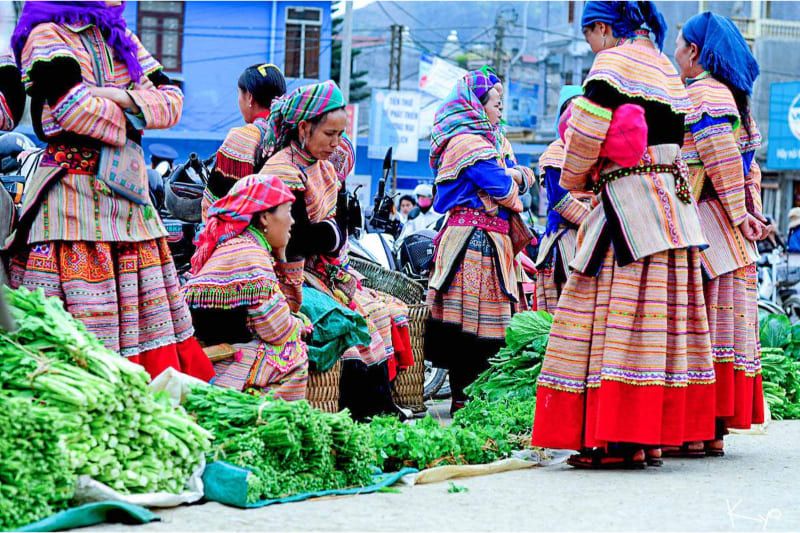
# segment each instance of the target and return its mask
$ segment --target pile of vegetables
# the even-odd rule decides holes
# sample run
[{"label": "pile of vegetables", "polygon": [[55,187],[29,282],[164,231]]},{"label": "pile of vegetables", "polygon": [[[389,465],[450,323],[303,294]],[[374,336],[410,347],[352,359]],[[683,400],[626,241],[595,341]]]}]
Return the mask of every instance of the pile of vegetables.
[{"label": "pile of vegetables", "polygon": [[762,345],[761,359],[763,391],[771,412],[771,416],[776,419],[800,419],[800,324],[792,325],[789,319],[784,315],[773,314],[762,317],[760,324],[760,337]]},{"label": "pile of vegetables", "polygon": [[8,396],[0,390],[0,531],[12,530],[65,509],[74,492],[76,479],[69,452],[63,435],[75,431],[75,420],[63,417],[55,410],[41,406],[29,398]]},{"label": "pile of vegetables", "polygon": [[287,402],[216,387],[196,387],[184,402],[185,408],[196,417],[198,423],[216,436],[215,446],[208,456],[210,461],[221,460],[250,470],[248,477],[248,502],[285,497],[294,494],[366,485],[371,482],[375,458],[370,442],[367,426],[354,422],[347,411],[331,414],[314,409],[305,401]]},{"label": "pile of vegetables", "polygon": [[395,417],[386,416],[374,418],[369,424],[373,447],[377,453],[380,467],[386,472],[405,467],[412,467],[421,469],[450,464],[486,464],[509,456],[512,451],[526,447],[529,443],[535,405],[535,399],[511,398],[492,402],[480,399],[472,400],[456,413],[452,425],[444,427],[430,415],[412,424],[404,424]]},{"label": "pile of vegetables", "polygon": [[[27,449],[26,456],[38,449],[40,457],[48,456],[47,461],[54,461],[51,454],[63,445],[67,460],[60,463],[71,472],[69,477],[63,469],[50,469],[39,477],[42,489],[34,496],[43,500],[40,510],[44,511],[48,505],[60,505],[69,491],[70,484],[61,482],[61,478],[87,475],[122,493],[180,492],[210,446],[211,434],[199,426],[180,408],[173,408],[166,394],[154,394],[147,386],[149,377],[143,368],[108,350],[82,324],[65,311],[59,299],[45,297],[42,291],[5,290],[6,301],[18,327],[14,332],[0,332],[0,395],[7,401],[20,398],[32,403],[33,418],[43,425],[47,419],[56,421],[44,435],[51,443],[36,438]],[[22,476],[10,482],[11,489],[0,490],[0,507],[17,505],[20,492],[30,491]],[[14,448],[3,446],[0,452],[0,463],[20,460]],[[16,430],[22,435],[36,427],[20,425]],[[30,513],[25,519],[43,518],[37,513]],[[58,490],[45,490],[48,486],[64,487]]]},{"label": "pile of vegetables", "polygon": [[553,317],[545,311],[527,312],[516,313],[512,318],[509,326],[506,331],[506,345],[489,361],[490,367],[477,378],[465,391],[472,399],[483,399],[491,402],[511,398],[529,399],[535,396],[536,384],[546,349]]}]

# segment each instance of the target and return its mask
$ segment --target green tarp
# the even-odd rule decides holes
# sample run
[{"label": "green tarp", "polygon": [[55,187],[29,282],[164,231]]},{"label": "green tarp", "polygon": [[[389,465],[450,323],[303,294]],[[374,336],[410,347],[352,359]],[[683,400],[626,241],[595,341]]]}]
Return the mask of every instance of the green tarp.
[{"label": "green tarp", "polygon": [[405,468],[397,472],[386,474],[381,473],[373,476],[373,484],[365,487],[359,487],[299,494],[277,499],[264,500],[253,503],[247,503],[247,477],[249,473],[247,469],[222,461],[218,461],[207,465],[203,476],[205,499],[240,508],[258,508],[274,504],[296,502],[318,497],[342,495],[355,495],[375,492],[392,485],[406,475],[416,473],[417,469]]},{"label": "green tarp", "polygon": [[122,502],[107,501],[87,504],[66,510],[39,521],[20,528],[18,531],[33,532],[45,532],[60,531],[106,523],[144,524],[160,519],[157,515],[142,507]]}]

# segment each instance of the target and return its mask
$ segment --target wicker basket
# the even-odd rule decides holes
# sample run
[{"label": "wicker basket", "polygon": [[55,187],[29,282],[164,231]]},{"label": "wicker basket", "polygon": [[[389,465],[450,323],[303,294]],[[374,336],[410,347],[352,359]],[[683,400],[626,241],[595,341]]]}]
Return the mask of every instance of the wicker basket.
[{"label": "wicker basket", "polygon": [[309,403],[314,407],[323,411],[336,414],[339,410],[340,384],[342,362],[340,359],[332,368],[325,372],[320,372],[313,370],[309,370],[309,375],[306,396]]},{"label": "wicker basket", "polygon": [[424,404],[424,381],[425,377],[423,341],[425,324],[430,309],[423,303],[425,291],[420,284],[401,273],[387,270],[376,264],[354,258],[350,258],[351,266],[365,277],[363,284],[367,287],[389,294],[403,301],[409,307],[409,328],[414,364],[410,369],[399,373],[394,382],[393,395],[396,403],[415,412],[423,412],[427,409]]}]

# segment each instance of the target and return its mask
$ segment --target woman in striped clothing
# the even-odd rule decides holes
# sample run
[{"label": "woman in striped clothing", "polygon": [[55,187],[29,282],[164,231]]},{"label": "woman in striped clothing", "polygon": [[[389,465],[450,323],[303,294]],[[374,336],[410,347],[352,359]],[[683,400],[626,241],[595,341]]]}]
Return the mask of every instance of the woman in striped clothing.
[{"label": "woman in striped clothing", "polygon": [[[584,85],[584,95],[574,100],[565,138],[565,157],[559,184],[569,191],[593,189],[599,201],[580,228],[574,269],[562,291],[538,385],[533,445],[581,451],[568,461],[576,468],[642,468],[647,464],[660,465],[660,445],[679,445],[688,440],[705,440],[714,436],[714,376],[707,319],[704,305],[698,248],[705,244],[680,155],[684,118],[691,108],[689,98],[671,62],[660,51],[667,30],[663,17],[652,2],[586,2],[581,23],[585,37],[597,55]],[[631,104],[642,108],[648,128],[646,148],[632,167],[612,163],[616,149],[609,150],[611,119]],[[600,156],[606,148],[609,158]]]},{"label": "woman in striped clothing", "polygon": [[715,438],[707,442],[691,442],[672,452],[684,455],[723,455],[723,437],[729,427],[747,429],[751,424],[763,422],[764,415],[761,382],[756,261],[759,256],[755,242],[766,237],[768,224],[761,212],[760,187],[760,170],[753,156],[762,141],[747,102],[760,68],[734,22],[708,11],[688,19],[677,39],[675,56],[692,102],[692,110],[687,114],[683,157],[691,171],[693,191],[698,200],[701,223],[710,246],[700,254],[706,280],[704,286],[716,376],[717,425]]},{"label": "woman in striped clothing", "polygon": [[285,94],[286,84],[283,74],[278,67],[272,64],[260,64],[247,67],[238,79],[238,105],[246,125],[231,129],[217,152],[214,167],[209,178],[202,202],[202,216],[205,221],[208,208],[212,203],[226,194],[237,180],[259,172],[268,157],[267,133],[270,108],[273,100]]},{"label": "woman in striped clothing", "polygon": [[469,72],[458,81],[447,100],[437,111],[431,137],[431,162],[437,188],[433,209],[448,216],[439,235],[426,303],[432,311],[425,330],[425,355],[434,365],[449,369],[452,394],[451,413],[461,408],[467,399],[464,390],[488,365],[488,359],[502,347],[506,329],[514,312],[519,309],[519,296],[514,260],[517,251],[510,233],[510,221],[522,211],[520,195],[527,191],[534,178],[531,169],[515,165],[512,151],[499,129],[502,112],[502,85],[498,77],[488,69]]},{"label": "woman in striped clothing", "polygon": [[143,47],[134,33],[126,27],[121,2],[41,2],[26,2],[11,41],[29,95],[34,129],[47,146],[37,170],[27,181],[20,222],[12,243],[10,276],[12,287],[42,288],[47,294],[63,299],[66,308],[108,347],[144,367],[153,378],[169,366],[208,381],[214,376],[212,365],[193,336],[191,317],[179,287],[176,270],[165,238],[167,234],[149,198],[145,160],[140,145],[142,130],[173,127],[180,119],[184,94],[163,74],[161,66]]},{"label": "woman in striped clothing", "polygon": [[569,264],[575,256],[577,232],[578,228],[590,212],[591,194],[572,194],[559,185],[559,181],[564,157],[564,145],[562,136],[566,127],[567,111],[572,99],[582,94],[581,86],[563,86],[559,104],[559,118],[556,129],[559,137],[546,148],[539,160],[540,179],[547,192],[547,220],[545,233],[540,243],[536,266],[538,274],[537,279],[537,308],[554,314],[557,308],[559,298],[564,284],[569,274]]},{"label": "woman in striped clothing", "polygon": [[364,418],[383,412],[393,412],[397,409],[391,397],[389,360],[395,355],[395,345],[410,346],[410,342],[393,342],[394,337],[408,339],[407,308],[394,298],[362,287],[355,272],[349,267],[346,246],[348,222],[339,195],[354,160],[351,145],[343,139],[347,120],[344,96],[334,82],[330,81],[299,88],[273,103],[270,119],[270,142],[277,151],[265,164],[261,173],[279,176],[295,195],[292,211],[295,223],[287,251],[288,258],[295,268],[305,271],[305,283],[333,297],[341,304],[359,312],[366,318],[371,337],[370,345],[350,348],[343,354],[340,406],[349,409],[355,418]]},{"label": "woman in striped clothing", "polygon": [[290,276],[302,276],[302,272],[285,271],[286,251],[292,225],[291,206],[294,196],[278,177],[253,175],[238,181],[226,196],[212,204],[205,228],[199,237],[197,250],[192,260],[192,277],[183,288],[200,338],[208,344],[232,343],[240,354],[237,359],[217,362],[215,385],[241,390],[252,389],[262,392],[268,391],[285,400],[304,399],[308,375],[307,347],[301,337],[310,330],[310,322],[291,307],[283,292],[295,286]]}]

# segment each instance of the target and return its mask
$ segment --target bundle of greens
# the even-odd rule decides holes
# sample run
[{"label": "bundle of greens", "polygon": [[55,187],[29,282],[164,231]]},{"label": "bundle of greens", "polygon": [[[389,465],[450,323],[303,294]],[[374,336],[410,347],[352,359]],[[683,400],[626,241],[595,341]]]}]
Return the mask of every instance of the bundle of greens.
[{"label": "bundle of greens", "polygon": [[214,450],[209,454],[209,461],[223,460],[252,471],[248,478],[248,502],[278,498],[295,494],[365,485],[370,484],[375,458],[370,443],[367,428],[354,422],[346,411],[331,414],[316,410],[305,401],[287,402],[216,387],[197,387],[190,393],[183,406],[194,415],[201,426],[214,433],[216,438]]},{"label": "bundle of greens", "polygon": [[528,447],[536,399],[523,400],[512,398],[494,402],[478,399],[470,400],[464,408],[458,411],[451,426],[443,426],[430,416],[411,424],[404,424],[394,417],[376,417],[369,424],[373,447],[377,452],[381,468],[386,472],[406,466],[422,469],[446,464],[486,464],[509,456],[512,451]]},{"label": "bundle of greens", "polygon": [[800,419],[800,360],[800,324],[792,325],[785,315],[770,314],[763,317],[760,322],[760,338],[762,346],[761,358],[762,372],[762,380],[764,395],[770,408],[771,416],[776,419]]},{"label": "bundle of greens", "polygon": [[76,476],[65,441],[64,435],[77,431],[81,422],[79,417],[64,417],[56,410],[38,404],[29,398],[8,396],[0,390],[0,531],[13,530],[65,509],[74,493]]},{"label": "bundle of greens", "polygon": [[5,292],[8,305],[18,325],[17,331],[0,333],[0,392],[8,396],[33,398],[63,418],[74,422],[72,431],[53,434],[56,439],[63,436],[70,465],[78,475],[87,475],[123,493],[180,492],[210,446],[211,435],[192,421],[181,408],[173,408],[166,394],[154,394],[147,386],[149,378],[143,368],[108,350],[81,323],[66,312],[58,299],[45,297],[42,291],[31,292],[23,288]]},{"label": "bundle of greens", "polygon": [[516,313],[512,318],[509,326],[506,331],[506,346],[499,351],[496,356],[489,360],[490,368],[481,374],[465,391],[471,398],[487,400],[491,402],[509,398],[526,399],[534,398],[536,391],[536,381],[540,372],[553,317],[544,311],[528,312]]}]

